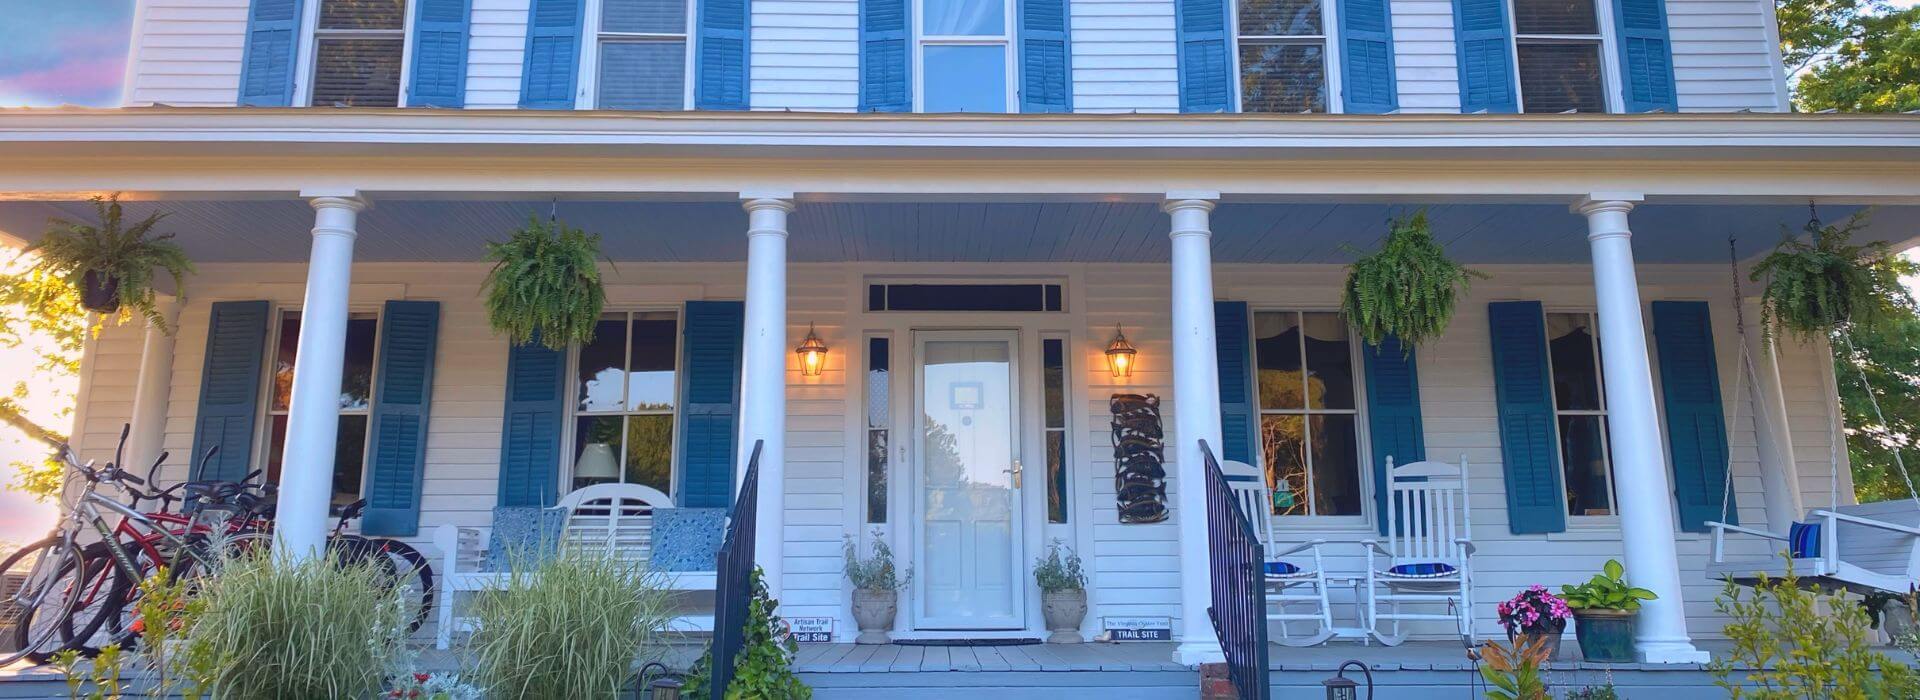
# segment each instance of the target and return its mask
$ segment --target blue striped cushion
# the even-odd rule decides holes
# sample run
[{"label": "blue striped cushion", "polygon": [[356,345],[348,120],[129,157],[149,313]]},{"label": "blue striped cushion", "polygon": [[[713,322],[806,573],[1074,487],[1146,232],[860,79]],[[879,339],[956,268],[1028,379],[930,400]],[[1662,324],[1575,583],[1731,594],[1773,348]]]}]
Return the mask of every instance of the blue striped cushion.
[{"label": "blue striped cushion", "polygon": [[1440,577],[1452,574],[1456,571],[1455,567],[1444,563],[1414,563],[1397,565],[1389,568],[1386,573],[1390,575],[1409,577]]},{"label": "blue striped cushion", "polygon": [[1286,576],[1298,574],[1302,571],[1299,567],[1290,563],[1282,561],[1269,561],[1264,563],[1264,574],[1270,576]]},{"label": "blue striped cushion", "polygon": [[1820,537],[1821,525],[1817,523],[1807,523],[1795,522],[1791,524],[1788,536],[1788,547],[1791,558],[1820,558]]}]

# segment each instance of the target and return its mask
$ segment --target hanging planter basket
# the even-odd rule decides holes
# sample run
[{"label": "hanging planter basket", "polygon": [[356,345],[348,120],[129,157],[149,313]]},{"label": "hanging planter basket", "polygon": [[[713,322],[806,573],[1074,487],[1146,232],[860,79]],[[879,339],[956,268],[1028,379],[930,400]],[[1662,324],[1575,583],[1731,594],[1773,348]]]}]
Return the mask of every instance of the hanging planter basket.
[{"label": "hanging planter basket", "polygon": [[88,310],[104,314],[113,314],[118,312],[121,306],[119,296],[121,281],[119,277],[97,270],[89,270],[84,273],[80,287],[81,305]]},{"label": "hanging planter basket", "polygon": [[591,340],[606,299],[597,263],[601,260],[600,237],[571,227],[554,217],[544,222],[532,215],[526,225],[513,232],[505,242],[488,242],[486,259],[495,263],[482,286],[491,326],[517,346],[537,341],[556,351]]},{"label": "hanging planter basket", "polygon": [[1369,345],[1378,345],[1391,336],[1399,339],[1403,348],[1411,349],[1441,335],[1450,322],[1459,296],[1465,293],[1472,278],[1487,278],[1484,274],[1465,268],[1448,258],[1440,244],[1433,239],[1425,213],[1421,211],[1406,219],[1395,219],[1381,248],[1349,265],[1343,293],[1343,314]]},{"label": "hanging planter basket", "polygon": [[184,298],[184,278],[193,272],[192,263],[170,233],[155,233],[155,227],[167,215],[158,211],[130,224],[125,221],[123,208],[116,195],[92,198],[97,221],[84,222],[55,218],[42,238],[26,250],[39,258],[30,272],[60,279],[68,286],[83,308],[123,322],[137,313],[165,334],[173,329],[157,308],[156,272],[164,272],[172,281],[171,294]]},{"label": "hanging planter basket", "polygon": [[1802,229],[1805,241],[1786,231],[1780,244],[1754,267],[1749,279],[1764,282],[1761,298],[1765,335],[1770,341],[1782,330],[1801,338],[1819,337],[1854,327],[1875,325],[1909,297],[1899,277],[1912,266],[1894,255],[1886,243],[1850,244],[1851,235],[1865,226],[1867,210],[1861,210],[1841,225],[1823,225],[1815,214]]}]

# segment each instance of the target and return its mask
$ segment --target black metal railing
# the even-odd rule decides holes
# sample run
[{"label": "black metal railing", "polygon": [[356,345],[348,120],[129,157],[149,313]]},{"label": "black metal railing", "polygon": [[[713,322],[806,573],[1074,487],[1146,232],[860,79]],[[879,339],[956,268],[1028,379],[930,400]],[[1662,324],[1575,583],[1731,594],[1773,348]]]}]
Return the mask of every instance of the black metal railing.
[{"label": "black metal railing", "polygon": [[759,462],[763,442],[755,441],[740,492],[734,503],[723,543],[718,555],[714,613],[714,629],[712,641],[711,698],[725,698],[727,688],[732,678],[735,658],[744,645],[749,606],[753,594],[752,577],[755,567],[755,540]]},{"label": "black metal railing", "polygon": [[1242,510],[1207,443],[1201,439],[1200,446],[1205,469],[1208,541],[1210,549],[1211,605],[1208,611],[1226,659],[1230,679],[1241,700],[1269,700],[1270,688],[1267,682],[1268,656],[1263,565],[1265,553],[1248,517]]}]

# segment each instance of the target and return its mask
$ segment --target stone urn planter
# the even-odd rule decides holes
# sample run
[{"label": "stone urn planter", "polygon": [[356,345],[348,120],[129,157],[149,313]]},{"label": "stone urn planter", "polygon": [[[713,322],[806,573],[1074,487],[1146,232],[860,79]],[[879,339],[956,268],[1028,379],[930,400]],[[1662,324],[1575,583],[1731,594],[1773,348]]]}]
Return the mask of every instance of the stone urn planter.
[{"label": "stone urn planter", "polygon": [[1577,638],[1584,660],[1595,662],[1628,663],[1635,661],[1633,638],[1635,626],[1635,612],[1615,609],[1590,608],[1574,610]]},{"label": "stone urn planter", "polygon": [[1088,609],[1086,592],[1083,588],[1043,592],[1043,614],[1046,626],[1051,633],[1046,642],[1053,644],[1078,644],[1084,641],[1079,631]]},{"label": "stone urn planter", "polygon": [[852,594],[853,612],[859,631],[855,643],[876,645],[891,643],[889,632],[897,613],[897,591],[889,589],[855,589]]}]

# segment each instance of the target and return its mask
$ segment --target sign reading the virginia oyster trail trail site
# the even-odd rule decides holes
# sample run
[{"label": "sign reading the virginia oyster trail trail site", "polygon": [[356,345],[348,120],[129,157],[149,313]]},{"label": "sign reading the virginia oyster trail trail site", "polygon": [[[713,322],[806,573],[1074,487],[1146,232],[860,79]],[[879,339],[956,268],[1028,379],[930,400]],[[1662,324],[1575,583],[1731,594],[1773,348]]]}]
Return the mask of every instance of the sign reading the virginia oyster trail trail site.
[{"label": "sign reading the virginia oyster trail trail site", "polygon": [[1102,617],[1103,625],[1112,641],[1171,641],[1171,617]]},{"label": "sign reading the virginia oyster trail trail site", "polygon": [[833,641],[833,633],[834,617],[797,617],[788,619],[791,636],[796,642],[807,643],[829,643]]}]

